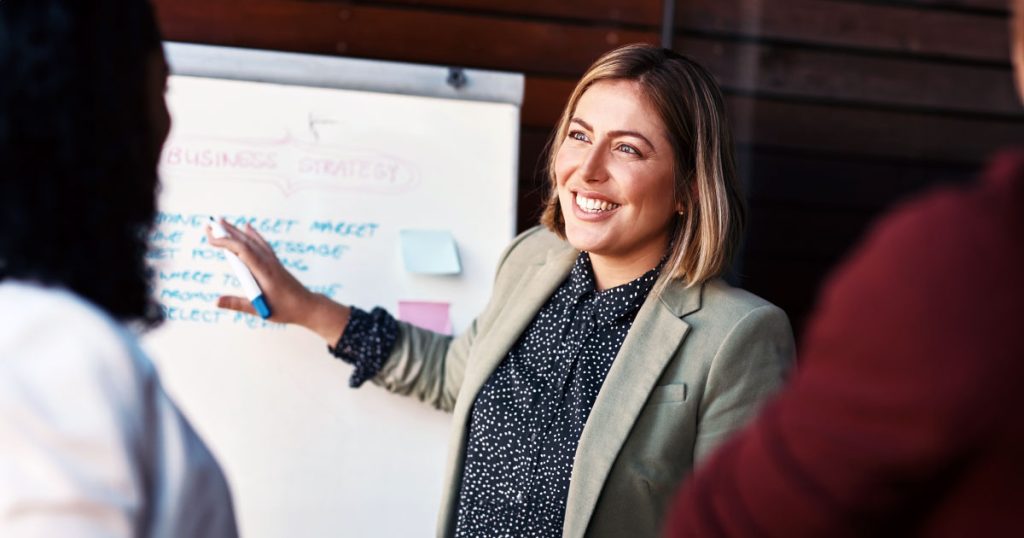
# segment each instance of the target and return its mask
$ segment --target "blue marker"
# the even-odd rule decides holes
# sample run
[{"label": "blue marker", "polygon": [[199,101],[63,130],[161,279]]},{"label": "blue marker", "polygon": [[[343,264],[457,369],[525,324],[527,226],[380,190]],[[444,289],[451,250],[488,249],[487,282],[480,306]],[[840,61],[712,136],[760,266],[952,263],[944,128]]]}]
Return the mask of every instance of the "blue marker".
[{"label": "blue marker", "polygon": [[[257,283],[251,273],[242,261],[233,253],[225,249],[227,260],[231,266],[247,298],[250,302],[261,318],[266,319],[270,317],[271,313],[270,309]],[[226,231],[216,219],[211,216],[209,219],[209,224],[211,228],[212,234],[215,238],[222,238],[229,237]]]}]

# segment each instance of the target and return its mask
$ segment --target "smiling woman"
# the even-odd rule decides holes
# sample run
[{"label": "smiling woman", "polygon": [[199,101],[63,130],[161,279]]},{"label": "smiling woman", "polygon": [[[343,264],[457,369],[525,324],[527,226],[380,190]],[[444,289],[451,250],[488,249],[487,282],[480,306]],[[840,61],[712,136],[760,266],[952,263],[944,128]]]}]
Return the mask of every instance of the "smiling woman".
[{"label": "smiling woman", "polygon": [[[409,395],[454,414],[447,476],[438,525],[439,536],[657,536],[668,497],[696,463],[747,421],[758,406],[780,386],[794,355],[788,317],[779,308],[719,280],[739,239],[744,219],[720,91],[711,76],[693,61],[665,49],[633,44],[608,53],[592,66],[574,91],[553,141],[549,165],[550,194],[542,224],[515,239],[499,265],[490,302],[466,332],[454,338],[398,322],[380,307],[367,314],[306,290],[284,269],[257,230],[228,227],[231,238],[209,240],[234,252],[251,267],[268,300],[277,306],[273,320],[299,324],[323,336],[334,355],[354,365],[353,387],[369,380],[398,394]],[[223,297],[220,306],[251,312],[244,298]]]}]

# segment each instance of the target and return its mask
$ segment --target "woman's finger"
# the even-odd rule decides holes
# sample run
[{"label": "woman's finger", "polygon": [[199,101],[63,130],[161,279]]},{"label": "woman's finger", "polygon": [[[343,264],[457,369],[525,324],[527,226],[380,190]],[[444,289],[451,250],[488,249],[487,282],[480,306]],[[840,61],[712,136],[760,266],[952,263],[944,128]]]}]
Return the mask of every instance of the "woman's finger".
[{"label": "woman's finger", "polygon": [[235,296],[220,296],[217,301],[217,306],[224,309],[232,310],[250,314],[253,315],[258,315],[256,311],[252,306],[251,302],[244,298]]},{"label": "woman's finger", "polygon": [[206,226],[205,230],[207,239],[210,245],[219,248],[224,248],[238,256],[240,256],[249,248],[246,244],[230,236],[217,238],[212,234],[212,230],[210,226]]},{"label": "woman's finger", "polygon": [[[212,245],[225,247],[236,255],[250,270],[274,311],[271,319],[284,323],[301,322],[316,300],[314,294],[305,288],[281,263],[266,240],[253,227],[246,225],[243,230],[222,220],[221,224],[228,237],[209,239]],[[226,296],[218,299],[218,306],[232,310],[254,314],[255,310],[249,302],[239,297]],[[212,235],[212,231],[208,230],[208,236]]]},{"label": "woman's finger", "polygon": [[267,254],[276,256],[272,247],[266,240],[257,230],[247,223],[244,232],[248,237],[265,250]]},{"label": "woman's finger", "polygon": [[236,255],[250,270],[259,281],[261,276],[265,271],[266,265],[254,251],[254,246],[241,240],[236,239],[232,236],[218,238],[213,236],[211,228],[207,225],[206,232],[208,241],[213,247],[223,248]]},{"label": "woman's finger", "polygon": [[228,234],[234,237],[237,236],[241,236],[242,232],[235,226],[229,222],[224,218],[219,219],[221,225]]},{"label": "woman's finger", "polygon": [[223,218],[219,221],[230,237],[247,245],[250,249],[257,250],[258,245],[253,239],[240,229],[229,223]]}]

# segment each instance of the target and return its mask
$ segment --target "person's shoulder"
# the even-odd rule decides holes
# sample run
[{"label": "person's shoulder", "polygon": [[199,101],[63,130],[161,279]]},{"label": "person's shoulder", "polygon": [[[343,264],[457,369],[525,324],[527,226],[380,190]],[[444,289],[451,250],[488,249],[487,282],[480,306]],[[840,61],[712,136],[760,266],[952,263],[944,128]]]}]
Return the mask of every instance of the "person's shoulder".
[{"label": "person's shoulder", "polygon": [[[795,355],[795,343],[791,324],[787,315],[783,310],[769,301],[743,289],[731,285],[720,278],[716,278],[689,289],[700,292],[699,306],[681,319],[689,326],[685,345],[680,348],[679,357],[694,361],[693,365],[702,365],[706,372],[715,367],[728,369],[733,365],[742,363],[750,367],[764,367],[774,372],[782,372],[791,368]],[[774,386],[780,377],[772,377],[770,385]]]},{"label": "person's shoulder", "polygon": [[708,314],[723,318],[740,319],[754,311],[760,311],[764,313],[775,313],[785,315],[779,307],[759,296],[744,289],[732,286],[722,279],[717,278],[709,281],[703,285],[702,294],[701,310]]},{"label": "person's shoulder", "polygon": [[101,309],[67,290],[30,283],[6,281],[0,284],[0,348],[5,366],[17,368],[19,362],[28,361],[49,368],[60,368],[81,373],[120,370],[136,370],[139,351],[127,331]]},{"label": "person's shoulder", "polygon": [[553,253],[565,251],[572,248],[567,242],[543,226],[538,225],[526,230],[513,239],[503,255],[500,265],[504,267],[520,267],[533,264],[542,263]]},{"label": "person's shoulder", "polygon": [[51,334],[66,335],[70,332],[79,333],[84,336],[103,339],[116,336],[116,323],[103,310],[65,289],[18,281],[5,281],[0,286],[0,315],[4,320],[5,333],[13,333],[15,329],[44,323],[52,326]]},{"label": "person's shoulder", "polygon": [[[682,318],[691,328],[698,346],[709,346],[716,349],[724,342],[732,338],[766,338],[774,342],[779,342],[782,347],[791,348],[793,336],[791,323],[785,311],[767,300],[741,288],[732,286],[719,277],[708,281],[701,285],[699,307]],[[781,354],[787,356],[792,354],[791,350]]]}]

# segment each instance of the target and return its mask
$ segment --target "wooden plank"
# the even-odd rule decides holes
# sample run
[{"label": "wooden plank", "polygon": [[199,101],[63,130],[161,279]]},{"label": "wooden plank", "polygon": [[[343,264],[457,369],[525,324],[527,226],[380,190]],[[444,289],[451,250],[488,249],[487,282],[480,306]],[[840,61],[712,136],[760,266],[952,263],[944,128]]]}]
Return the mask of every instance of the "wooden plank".
[{"label": "wooden plank", "polygon": [[519,171],[517,229],[522,231],[537,224],[542,209],[541,204],[547,193],[546,169],[545,165],[546,147],[551,130],[546,128],[528,128],[521,129]]},{"label": "wooden plank", "polygon": [[708,32],[785,41],[804,44],[924,55],[991,62],[1009,63],[1008,26],[1004,18],[954,12],[916,9],[908,6],[836,2],[817,0],[683,0],[677,3],[677,28],[682,31]]},{"label": "wooden plank", "polygon": [[963,183],[972,180],[980,172],[977,165],[936,164],[910,161],[876,160],[864,158],[853,158],[742,148],[739,153],[741,169],[747,176],[747,191],[753,205],[784,206],[789,207],[812,206],[819,209],[849,211],[876,212],[908,197],[940,184]]},{"label": "wooden plank", "polygon": [[780,96],[810,98],[844,104],[892,105],[914,109],[956,111],[1024,117],[1024,111],[1015,90],[1012,71],[1009,67],[977,66],[910,59],[903,57],[883,57],[845,54],[833,51],[809,49],[803,47],[692,37],[679,37],[674,45],[677,50],[690,56],[715,73],[724,88],[742,92],[754,92]]},{"label": "wooden plank", "polygon": [[[484,13],[502,13],[514,17],[528,16],[533,17],[561,18],[575,20],[597,21],[605,23],[650,26],[661,26],[663,2],[659,0],[562,0],[551,2],[538,2],[534,0],[503,0],[499,2],[492,0],[389,0],[389,4],[404,5],[425,8],[447,8]],[[360,4],[381,4],[376,1],[359,1]]]},{"label": "wooden plank", "polygon": [[575,78],[556,78],[536,76],[527,77],[524,90],[524,100],[521,117],[522,124],[533,127],[549,127],[556,124],[577,82]]},{"label": "wooden plank", "polygon": [[[1005,13],[1008,9],[1009,5],[1012,0],[865,0],[871,2],[883,2],[897,4],[906,4],[919,6],[949,9],[958,9],[979,10]],[[852,0],[855,1],[866,1],[864,0]]]},{"label": "wooden plank", "polygon": [[547,128],[526,127],[521,130],[520,141],[520,159],[519,163],[520,189],[526,189],[538,187],[542,188],[546,186],[546,151],[553,129]]},{"label": "wooden plank", "polygon": [[172,40],[391,60],[577,76],[601,54],[619,44],[634,42],[657,43],[658,32],[629,30],[593,25],[572,25],[517,20],[501,17],[470,15],[392,8],[382,8],[333,3],[283,0],[210,1],[186,0],[157,0],[155,4],[165,37]]},{"label": "wooden plank", "polygon": [[844,211],[813,206],[784,206],[759,204],[752,207],[745,250],[748,256],[768,256],[794,260],[835,260],[842,256],[865,232],[869,224],[876,218],[884,213],[881,209],[869,212],[857,211]]},{"label": "wooden plank", "polygon": [[1024,122],[968,119],[942,116],[758,99],[742,96],[727,96],[727,105],[736,128],[736,140],[741,143],[754,143],[761,147],[801,149],[847,155],[889,157],[937,162],[979,163],[998,148],[1018,144],[1024,139]]}]

